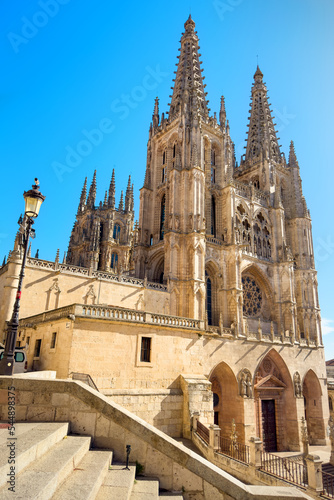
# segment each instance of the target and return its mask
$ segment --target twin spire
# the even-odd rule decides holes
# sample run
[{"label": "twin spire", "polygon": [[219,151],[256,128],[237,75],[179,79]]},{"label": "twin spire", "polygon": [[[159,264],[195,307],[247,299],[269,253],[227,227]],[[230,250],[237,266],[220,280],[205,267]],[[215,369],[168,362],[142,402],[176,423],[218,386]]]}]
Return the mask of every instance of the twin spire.
[{"label": "twin spire", "polygon": [[172,99],[170,104],[169,119],[173,119],[185,106],[189,113],[195,114],[199,113],[203,117],[207,118],[209,113],[208,102],[206,99],[205,86],[203,82],[201,63],[200,58],[197,32],[195,30],[195,24],[190,15],[184,26],[186,31],[182,34],[179,60],[173,89]]},{"label": "twin spire", "polygon": [[[86,208],[93,210],[95,209],[96,191],[97,187],[96,182],[96,169],[89,189],[88,197],[87,194],[87,176],[85,179],[78,208],[77,215],[82,215]],[[121,193],[121,197],[117,211],[133,211],[134,207],[134,193],[133,184],[131,184],[131,176],[129,176],[125,197],[125,203],[123,199],[123,190]],[[108,208],[115,209],[115,196],[116,192],[115,177],[115,172],[113,168],[109,189],[108,193],[106,190],[103,204],[100,202],[100,208]]]},{"label": "twin spire", "polygon": [[261,157],[273,160],[277,162],[281,162],[281,156],[278,141],[269,103],[268,102],[267,89],[263,81],[263,75],[258,65],[254,77],[254,82],[252,87],[251,108],[249,120],[249,126],[245,158],[246,161],[253,161]]}]

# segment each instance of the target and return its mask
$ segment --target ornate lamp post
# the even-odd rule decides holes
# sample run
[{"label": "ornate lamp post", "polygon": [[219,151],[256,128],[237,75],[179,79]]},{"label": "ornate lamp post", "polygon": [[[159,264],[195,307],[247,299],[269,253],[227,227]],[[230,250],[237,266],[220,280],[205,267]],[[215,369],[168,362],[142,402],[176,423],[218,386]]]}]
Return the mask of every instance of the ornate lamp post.
[{"label": "ornate lamp post", "polygon": [[16,296],[11,320],[8,325],[8,330],[3,358],[0,362],[0,375],[12,375],[14,371],[14,362],[15,350],[19,320],[19,313],[21,293],[22,286],[30,236],[32,232],[33,219],[37,217],[41,206],[45,198],[39,191],[39,183],[37,178],[35,178],[35,183],[29,191],[23,193],[25,201],[25,216],[22,224],[24,229],[23,237],[24,247],[24,251]]}]

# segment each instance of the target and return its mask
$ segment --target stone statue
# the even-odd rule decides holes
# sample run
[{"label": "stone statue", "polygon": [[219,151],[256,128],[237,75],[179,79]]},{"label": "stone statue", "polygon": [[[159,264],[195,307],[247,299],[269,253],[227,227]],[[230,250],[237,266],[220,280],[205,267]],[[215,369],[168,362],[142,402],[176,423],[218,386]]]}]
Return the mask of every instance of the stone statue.
[{"label": "stone statue", "polygon": [[300,375],[297,371],[294,376],[294,385],[295,395],[297,398],[301,398],[302,396],[302,387],[301,382]]}]

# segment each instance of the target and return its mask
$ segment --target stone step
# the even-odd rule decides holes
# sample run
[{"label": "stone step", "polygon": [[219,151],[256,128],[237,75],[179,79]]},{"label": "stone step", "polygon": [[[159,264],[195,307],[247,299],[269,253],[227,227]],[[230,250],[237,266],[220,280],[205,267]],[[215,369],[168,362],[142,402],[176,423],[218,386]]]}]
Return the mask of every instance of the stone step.
[{"label": "stone step", "polygon": [[16,477],[15,494],[7,489],[7,484],[0,491],[0,500],[33,500],[47,500],[51,499],[57,488],[78,465],[84,456],[89,450],[91,438],[87,436],[66,436],[61,441],[57,443],[41,457],[37,459]]},{"label": "stone step", "polygon": [[137,478],[134,483],[131,495],[129,500],[158,500],[159,496],[159,481],[156,479],[151,479],[146,477],[144,478]]},{"label": "stone step", "polygon": [[130,465],[129,468],[131,470],[126,470],[124,464],[113,464],[111,468],[107,473],[104,478],[104,480],[97,495],[96,500],[130,500],[130,498],[135,479],[135,474],[136,468],[134,465]]},{"label": "stone step", "polygon": [[83,458],[78,465],[64,482],[57,490],[55,494],[53,495],[52,500],[94,500],[107,472],[111,462],[112,455],[112,451],[90,450]]},{"label": "stone step", "polygon": [[0,456],[0,487],[4,485],[8,479],[7,475],[9,471],[8,457],[11,449],[7,446],[12,441],[15,445],[15,469],[16,475],[33,462],[49,450],[57,443],[61,441],[67,434],[68,430],[68,423],[59,423],[51,422],[49,423],[15,423],[15,435],[11,437],[7,429],[1,429],[0,436],[0,446],[2,450],[6,450]]},{"label": "stone step", "polygon": [[184,500],[183,496],[179,493],[174,493],[168,492],[166,493],[160,493],[159,498],[161,498],[165,500]]}]

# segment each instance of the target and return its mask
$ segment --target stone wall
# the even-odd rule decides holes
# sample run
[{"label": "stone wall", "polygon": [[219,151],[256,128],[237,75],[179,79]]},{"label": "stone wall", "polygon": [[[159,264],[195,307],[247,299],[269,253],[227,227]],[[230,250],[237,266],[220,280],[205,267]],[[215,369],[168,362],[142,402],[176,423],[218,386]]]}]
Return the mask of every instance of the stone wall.
[{"label": "stone wall", "polygon": [[106,390],[102,393],[112,401],[122,406],[158,429],[173,437],[182,437],[183,415],[183,396],[182,391],[176,389],[172,390],[141,391],[129,390],[128,391],[114,390]]}]

